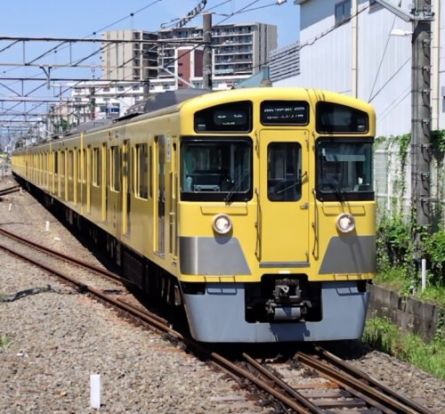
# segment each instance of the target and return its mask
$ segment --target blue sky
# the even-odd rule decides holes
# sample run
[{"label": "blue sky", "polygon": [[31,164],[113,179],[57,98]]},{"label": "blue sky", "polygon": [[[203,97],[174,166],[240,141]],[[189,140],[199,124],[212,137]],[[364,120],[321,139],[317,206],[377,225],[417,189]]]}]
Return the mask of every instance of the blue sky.
[{"label": "blue sky", "polygon": [[[6,36],[55,37],[67,37],[72,38],[93,37],[93,33],[97,32],[96,37],[101,38],[100,34],[105,30],[128,29],[137,29],[151,31],[159,30],[162,23],[167,23],[184,16],[198,4],[201,0],[76,0],[72,1],[50,0],[21,0],[7,1],[3,0],[0,9],[0,35]],[[278,46],[281,47],[298,40],[299,7],[294,5],[292,0],[208,0],[205,9],[212,12],[214,26],[224,20],[224,23],[238,23],[261,22],[278,25]],[[75,62],[94,52],[101,44],[76,44],[70,49],[65,47],[52,52],[43,58],[36,60],[33,64],[42,65],[66,64],[71,60]],[[0,85],[7,85],[0,87],[0,98],[14,95],[8,87],[21,94],[21,82],[1,80],[5,77],[44,77],[43,71],[37,67],[13,67],[0,65]],[[57,45],[53,43],[33,43],[26,44],[25,52],[21,43],[0,52],[0,63],[19,62],[32,60]],[[90,69],[52,68],[52,77],[96,78],[100,76],[100,69]],[[31,110],[33,106],[41,109],[47,105],[29,103],[18,107],[14,102],[0,102],[0,110],[8,112],[10,108]],[[55,96],[58,91],[53,83],[50,91],[43,85],[31,96]],[[84,63],[92,65],[100,65],[100,53]],[[24,94],[36,87],[37,83],[24,82]],[[202,16],[198,16],[188,24],[194,26],[202,26]],[[12,43],[8,41],[0,41],[0,51]]]},{"label": "blue sky", "polygon": [[[16,0],[3,3],[0,7],[0,34],[6,36],[57,37],[68,37],[72,38],[93,37],[100,39],[103,31],[121,29],[137,29],[151,31],[159,30],[162,23],[167,23],[184,16],[198,4],[201,0],[76,0],[72,2],[52,0]],[[278,48],[298,40],[299,7],[294,5],[292,0],[208,0],[205,10],[213,12],[213,25],[223,22],[230,23],[261,22],[278,25]],[[100,44],[78,43],[69,48],[65,46],[32,63],[35,64],[65,64],[69,62],[76,62],[100,48]],[[21,43],[16,44],[0,53],[0,63],[14,63],[33,60],[56,45],[55,43],[27,42],[24,51]],[[37,76],[42,73],[38,67],[16,68],[0,65],[0,76]],[[91,70],[54,68],[52,73],[56,77],[91,77]],[[90,59],[84,64],[100,65],[100,53]],[[197,16],[188,25],[202,25],[202,16]],[[10,41],[0,41],[0,50],[10,45]],[[5,92],[0,88],[0,95]],[[97,70],[96,77],[101,73]]]},{"label": "blue sky", "polygon": [[[79,37],[89,35],[101,28],[129,15],[134,12],[152,3],[156,4],[115,25],[110,29],[119,29],[130,28],[154,31],[159,29],[161,23],[182,17],[198,4],[199,0],[127,0],[123,1],[113,0],[76,0],[71,2],[52,0],[17,0],[9,2],[4,1],[0,8],[0,28],[2,35],[56,36]],[[234,0],[230,1],[218,0],[208,0],[206,8],[215,13],[212,23],[216,24],[225,17],[221,14],[231,14],[251,4],[244,12],[230,18],[227,23],[256,21],[274,24],[278,26],[280,46],[297,40],[298,7],[293,4],[293,0],[289,0],[280,6],[274,4],[277,0]],[[201,16],[191,21],[191,25],[200,25],[202,21]]]}]

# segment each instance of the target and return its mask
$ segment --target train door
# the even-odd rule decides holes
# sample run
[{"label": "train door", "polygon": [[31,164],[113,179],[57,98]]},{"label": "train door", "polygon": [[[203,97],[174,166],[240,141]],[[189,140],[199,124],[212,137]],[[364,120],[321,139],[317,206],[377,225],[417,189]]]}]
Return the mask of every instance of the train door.
[{"label": "train door", "polygon": [[107,194],[108,176],[109,176],[108,172],[108,168],[109,162],[108,164],[107,149],[107,144],[103,142],[101,149],[101,172],[100,170],[101,176],[101,218],[103,222],[107,222]]},{"label": "train door", "polygon": [[169,212],[168,216],[169,226],[169,252],[175,259],[177,255],[177,201],[178,197],[177,192],[177,177],[176,173],[177,169],[176,162],[177,158],[176,153],[176,144],[174,141],[172,144],[168,143],[167,152],[167,161],[170,162],[169,183],[169,195],[168,204]]},{"label": "train door", "polygon": [[158,187],[156,192],[157,194],[157,205],[156,246],[156,253],[162,257],[165,253],[165,178],[165,162],[166,144],[166,140],[164,136],[156,136],[155,138],[157,153],[157,185]]},{"label": "train door", "polygon": [[129,149],[128,140],[125,140],[121,148],[122,164],[122,215],[121,219],[122,225],[122,234],[124,235],[128,233],[129,225],[130,203],[129,194],[129,175],[130,171],[129,164]]},{"label": "train door", "polygon": [[268,130],[260,132],[260,172],[259,215],[261,236],[260,257],[260,266],[265,268],[270,267],[303,267],[308,266],[309,256],[309,230],[308,139],[307,131],[277,130]]}]

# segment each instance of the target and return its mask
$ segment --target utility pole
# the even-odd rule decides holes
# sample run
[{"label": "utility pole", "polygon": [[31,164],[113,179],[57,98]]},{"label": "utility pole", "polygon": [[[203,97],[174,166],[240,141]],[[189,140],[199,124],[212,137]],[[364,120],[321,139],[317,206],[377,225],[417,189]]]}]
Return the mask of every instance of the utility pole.
[{"label": "utility pole", "polygon": [[414,230],[415,240],[415,247],[414,260],[419,263],[421,251],[420,247],[422,232],[430,232],[432,223],[430,166],[431,162],[431,128],[432,124],[431,105],[431,23],[434,18],[432,11],[431,0],[414,0],[411,13],[406,12],[389,0],[375,0],[391,12],[407,22],[411,22],[413,27],[412,40],[412,83],[411,146],[411,191],[412,217],[416,225]]},{"label": "utility pole", "polygon": [[212,27],[212,13],[204,13],[203,16],[203,39],[204,43],[203,64],[203,88],[206,89],[212,90],[212,34],[211,35]]},{"label": "utility pole", "polygon": [[91,120],[95,120],[96,99],[95,94],[95,87],[90,87],[89,90],[89,102],[90,118]]},{"label": "utility pole", "polygon": [[431,231],[432,216],[431,211],[431,187],[430,176],[431,152],[431,103],[430,99],[431,89],[431,0],[415,0],[412,13],[414,17],[413,23],[412,46],[412,115],[411,146],[412,168],[411,174],[412,192],[412,205],[414,209],[415,221],[417,226],[415,239],[417,254],[419,251],[421,231]]}]

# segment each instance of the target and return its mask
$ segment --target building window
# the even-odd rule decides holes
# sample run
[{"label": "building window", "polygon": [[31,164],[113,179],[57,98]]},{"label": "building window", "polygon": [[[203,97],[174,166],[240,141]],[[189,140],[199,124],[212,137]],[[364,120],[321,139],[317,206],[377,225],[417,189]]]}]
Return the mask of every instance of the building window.
[{"label": "building window", "polygon": [[335,5],[335,25],[339,25],[343,23],[348,20],[351,16],[351,0],[344,0]]}]

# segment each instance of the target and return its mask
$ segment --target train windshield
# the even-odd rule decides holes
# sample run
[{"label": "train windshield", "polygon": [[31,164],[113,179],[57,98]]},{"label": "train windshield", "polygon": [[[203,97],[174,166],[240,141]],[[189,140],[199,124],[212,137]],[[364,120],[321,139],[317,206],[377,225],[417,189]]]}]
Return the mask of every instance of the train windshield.
[{"label": "train windshield", "polygon": [[317,143],[317,198],[323,201],[354,200],[372,200],[374,197],[372,168],[373,164],[372,157],[372,140],[364,139],[340,139],[320,139]]},{"label": "train windshield", "polygon": [[182,140],[181,151],[181,199],[188,201],[196,200],[207,201],[246,201],[252,198],[252,143],[250,139],[222,139],[217,138],[201,139],[190,138]]}]

